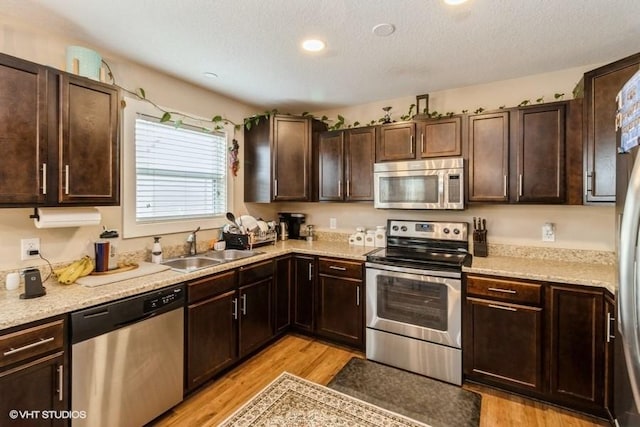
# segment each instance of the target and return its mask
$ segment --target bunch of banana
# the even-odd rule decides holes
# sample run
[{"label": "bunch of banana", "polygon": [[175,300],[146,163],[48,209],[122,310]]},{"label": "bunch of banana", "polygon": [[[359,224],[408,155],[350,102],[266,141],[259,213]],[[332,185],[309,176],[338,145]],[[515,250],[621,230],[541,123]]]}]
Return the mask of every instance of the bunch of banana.
[{"label": "bunch of banana", "polygon": [[92,258],[88,256],[84,256],[84,257],[76,261],[64,268],[53,270],[57,277],[58,282],[64,284],[72,284],[79,278],[89,274],[93,271],[95,266]]}]

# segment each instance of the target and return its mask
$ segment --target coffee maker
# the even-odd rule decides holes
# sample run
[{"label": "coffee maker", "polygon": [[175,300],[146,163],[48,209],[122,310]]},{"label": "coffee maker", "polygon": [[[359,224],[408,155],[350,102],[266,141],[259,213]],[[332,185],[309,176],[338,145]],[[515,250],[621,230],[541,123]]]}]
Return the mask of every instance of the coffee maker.
[{"label": "coffee maker", "polygon": [[[296,240],[299,239],[305,239],[307,236],[301,236],[301,232],[302,226],[305,222],[306,214],[298,213],[291,213],[279,212],[279,222],[282,224],[286,224],[285,228],[288,233],[288,238]],[[279,230],[283,230],[282,226]]]}]

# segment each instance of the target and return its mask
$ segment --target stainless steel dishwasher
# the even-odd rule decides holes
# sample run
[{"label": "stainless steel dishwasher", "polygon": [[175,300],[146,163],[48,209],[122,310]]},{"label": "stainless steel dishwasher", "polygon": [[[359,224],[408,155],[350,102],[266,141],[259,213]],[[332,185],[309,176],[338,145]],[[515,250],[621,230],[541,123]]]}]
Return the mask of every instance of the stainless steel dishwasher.
[{"label": "stainless steel dishwasher", "polygon": [[149,422],[183,400],[184,322],[185,285],[179,285],[131,297],[72,313],[71,322],[72,361],[71,399],[73,411],[83,411],[86,417],[73,419],[73,427],[85,426],[98,427],[124,426],[139,427]]}]

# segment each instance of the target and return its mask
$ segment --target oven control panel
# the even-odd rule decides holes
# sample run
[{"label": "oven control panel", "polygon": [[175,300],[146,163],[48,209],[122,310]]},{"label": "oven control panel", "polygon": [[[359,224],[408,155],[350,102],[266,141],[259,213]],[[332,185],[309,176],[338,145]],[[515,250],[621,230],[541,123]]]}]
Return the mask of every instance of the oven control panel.
[{"label": "oven control panel", "polygon": [[468,224],[464,222],[421,221],[405,220],[388,220],[387,229],[387,237],[395,237],[418,238],[443,240],[462,241],[467,242],[467,236]]}]

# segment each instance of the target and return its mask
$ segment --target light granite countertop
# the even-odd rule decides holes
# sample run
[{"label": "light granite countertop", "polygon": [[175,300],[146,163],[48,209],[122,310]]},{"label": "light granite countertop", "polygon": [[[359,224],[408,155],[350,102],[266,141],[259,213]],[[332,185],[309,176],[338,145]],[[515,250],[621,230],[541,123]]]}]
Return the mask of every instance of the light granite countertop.
[{"label": "light granite countertop", "polygon": [[169,270],[97,287],[86,287],[78,284],[61,285],[54,279],[47,280],[44,284],[47,294],[43,297],[27,300],[20,299],[19,295],[24,292],[23,284],[17,290],[8,291],[3,287],[0,291],[0,330],[62,314],[169,286],[279,256],[291,253],[296,253],[352,259],[364,261],[367,253],[377,248],[358,246],[351,246],[344,242],[320,241],[310,242],[289,240],[276,242],[277,244],[255,248],[261,254],[251,257],[188,273],[182,273]]},{"label": "light granite countertop", "polygon": [[463,272],[508,277],[587,286],[602,287],[615,294],[616,288],[616,275],[615,266],[611,264],[602,264],[530,258],[501,256],[491,256],[487,257],[474,257],[471,267],[464,267]]}]

